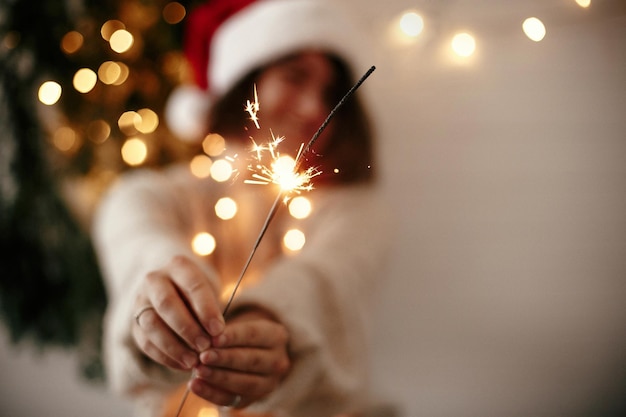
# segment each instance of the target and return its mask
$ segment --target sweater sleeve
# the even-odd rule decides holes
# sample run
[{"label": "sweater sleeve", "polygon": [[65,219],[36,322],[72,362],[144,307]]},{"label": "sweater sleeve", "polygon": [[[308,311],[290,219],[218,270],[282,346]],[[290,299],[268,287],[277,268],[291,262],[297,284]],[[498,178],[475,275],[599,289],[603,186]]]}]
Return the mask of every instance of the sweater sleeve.
[{"label": "sweater sleeve", "polygon": [[[93,238],[106,285],[109,304],[104,319],[104,360],[108,381],[114,390],[123,394],[128,394],[146,390],[167,390],[189,377],[188,373],[168,370],[143,356],[132,341],[131,328],[134,313],[136,292],[141,279],[146,273],[163,266],[176,255],[184,255],[194,259],[198,257],[191,251],[187,222],[193,214],[188,205],[175,204],[180,201],[186,201],[183,188],[168,176],[153,171],[138,171],[123,177],[112,188],[103,199],[94,217]],[[214,271],[198,260],[198,265],[205,270],[207,275],[217,290],[218,280]]]},{"label": "sweater sleeve", "polygon": [[264,275],[262,283],[244,289],[236,300],[236,305],[259,305],[271,311],[288,327],[291,336],[290,349],[293,360],[292,370],[282,385],[269,398],[254,406],[258,411],[281,410],[285,415],[310,416],[323,416],[353,410],[364,402],[363,394],[367,391],[367,352],[369,316],[373,292],[380,281],[390,236],[391,222],[374,189],[369,187],[341,189],[315,209],[318,214],[307,227],[307,242],[303,250],[296,256],[280,258]]}]

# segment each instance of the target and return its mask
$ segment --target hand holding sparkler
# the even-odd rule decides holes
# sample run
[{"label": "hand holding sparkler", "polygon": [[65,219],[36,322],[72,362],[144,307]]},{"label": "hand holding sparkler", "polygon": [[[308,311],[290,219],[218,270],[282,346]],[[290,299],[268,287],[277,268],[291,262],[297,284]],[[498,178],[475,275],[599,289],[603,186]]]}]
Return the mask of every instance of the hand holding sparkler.
[{"label": "hand holding sparkler", "polygon": [[[337,111],[345,102],[353,94],[375,69],[373,65],[343,97],[336,105],[307,144],[302,146],[295,160],[291,163],[286,171],[279,171],[285,167],[277,163],[278,159],[275,148],[281,140],[276,138],[265,148],[261,148],[255,142],[253,151],[258,153],[257,159],[259,163],[251,168],[255,173],[249,183],[275,183],[281,185],[280,190],[272,206],[248,257],[244,265],[223,311],[224,317],[228,313],[233,300],[249,266],[272,220],[275,216],[282,200],[294,191],[311,189],[310,179],[318,174],[316,170],[310,168],[301,173],[300,169],[305,157]],[[258,120],[256,116],[259,106],[255,88],[255,101],[247,103],[246,110],[251,114],[251,120],[258,126]],[[260,151],[266,149],[271,153],[274,163],[270,168],[260,163],[261,159]],[[179,417],[191,389],[189,383],[174,416]],[[239,405],[241,398],[238,394],[235,398],[234,405]],[[201,371],[192,372],[192,377],[203,376],[196,373]]]}]

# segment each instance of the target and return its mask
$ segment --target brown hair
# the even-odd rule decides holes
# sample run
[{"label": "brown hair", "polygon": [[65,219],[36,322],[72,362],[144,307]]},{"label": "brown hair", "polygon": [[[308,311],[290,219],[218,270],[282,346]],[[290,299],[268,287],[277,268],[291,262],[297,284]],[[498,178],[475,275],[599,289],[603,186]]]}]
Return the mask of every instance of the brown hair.
[{"label": "brown hair", "polygon": [[[309,158],[304,162],[312,166],[319,167],[323,173],[315,179],[316,185],[323,184],[342,184],[374,181],[375,174],[374,168],[374,143],[372,130],[368,116],[357,94],[348,99],[334,116],[333,121],[334,125],[328,148],[322,156]],[[212,106],[208,122],[209,131],[220,134],[226,137],[242,137],[245,127],[249,125],[248,115],[243,111],[244,104],[250,97],[254,82],[262,70],[257,69],[246,76]],[[336,87],[333,91],[334,96],[330,98],[330,104],[334,107],[348,90],[352,87],[354,78],[342,60],[329,55],[337,75]],[[338,168],[338,172],[334,172],[334,168]]]}]

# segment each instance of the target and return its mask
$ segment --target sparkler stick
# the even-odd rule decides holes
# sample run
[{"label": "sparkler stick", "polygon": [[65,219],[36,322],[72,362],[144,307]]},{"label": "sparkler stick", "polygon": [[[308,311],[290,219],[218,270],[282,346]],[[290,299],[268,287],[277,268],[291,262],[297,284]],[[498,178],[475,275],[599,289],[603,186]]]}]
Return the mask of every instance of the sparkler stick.
[{"label": "sparkler stick", "polygon": [[[277,213],[285,194],[289,191],[281,188],[272,206],[257,238],[237,280],[223,311],[223,317],[227,314],[245,274],[271,222]],[[308,153],[320,135],[327,126],[332,118],[339,109],[354,93],[376,68],[372,65],[368,70],[342,98],[335,106],[306,145],[300,151],[295,162],[294,172],[298,172],[304,159],[305,154]],[[258,102],[255,89],[255,103],[248,102],[245,109],[251,114],[253,122],[258,126],[258,120],[256,117],[256,111],[258,111]],[[190,391],[189,385],[187,386],[177,410],[175,416],[179,417]]]}]

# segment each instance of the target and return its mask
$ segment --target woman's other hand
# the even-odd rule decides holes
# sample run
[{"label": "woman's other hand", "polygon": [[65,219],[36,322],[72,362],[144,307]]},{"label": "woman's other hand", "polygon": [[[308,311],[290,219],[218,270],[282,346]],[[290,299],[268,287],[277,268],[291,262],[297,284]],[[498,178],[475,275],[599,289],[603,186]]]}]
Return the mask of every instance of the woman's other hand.
[{"label": "woman's other hand", "polygon": [[264,310],[252,308],[239,313],[229,320],[223,333],[213,338],[212,348],[200,354],[201,364],[196,367],[195,377],[191,382],[191,390],[199,396],[215,404],[227,406],[244,407],[263,398],[272,392],[290,371],[290,361],[288,351],[289,336],[286,327],[277,321]]}]

